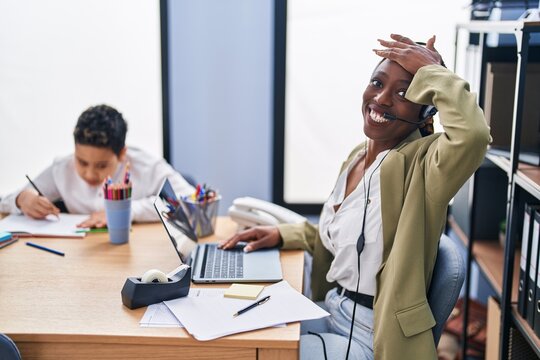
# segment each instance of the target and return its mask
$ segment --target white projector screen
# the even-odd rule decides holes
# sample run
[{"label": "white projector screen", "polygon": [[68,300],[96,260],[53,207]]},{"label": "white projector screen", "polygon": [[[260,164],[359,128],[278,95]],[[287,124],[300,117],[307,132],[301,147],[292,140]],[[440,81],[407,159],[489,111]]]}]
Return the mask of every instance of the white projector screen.
[{"label": "white projector screen", "polygon": [[160,9],[158,0],[22,0],[1,0],[0,5],[0,131],[2,139],[0,143],[0,196],[11,192],[26,184],[24,174],[35,176],[51,163],[55,157],[70,154],[74,148],[72,132],[80,113],[90,106],[105,103],[117,108],[128,122],[127,144],[143,148],[159,156],[163,154],[162,120]]},{"label": "white projector screen", "polygon": [[466,22],[470,15],[467,1],[399,1],[369,2],[353,0],[287,0],[286,40],[285,120],[283,179],[283,201],[285,205],[304,204],[321,204],[327,199],[334,185],[341,164],[353,147],[365,139],[363,132],[363,117],[361,111],[362,95],[374,67],[380,59],[371,50],[380,46],[376,40],[380,38],[389,39],[390,33],[398,33],[409,37],[416,41],[425,41],[433,35],[437,36],[436,46],[449,68],[453,68],[455,25],[460,22]]}]

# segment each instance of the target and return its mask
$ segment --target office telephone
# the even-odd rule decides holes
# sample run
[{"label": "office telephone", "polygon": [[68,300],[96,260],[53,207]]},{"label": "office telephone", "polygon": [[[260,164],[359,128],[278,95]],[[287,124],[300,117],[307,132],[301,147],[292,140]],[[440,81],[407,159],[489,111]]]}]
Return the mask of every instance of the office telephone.
[{"label": "office telephone", "polygon": [[232,220],[239,224],[242,227],[251,227],[259,225],[276,225],[284,223],[301,223],[307,220],[306,218],[290,210],[278,205],[262,200],[250,197],[241,197],[234,200],[232,205],[228,210],[228,214]]}]

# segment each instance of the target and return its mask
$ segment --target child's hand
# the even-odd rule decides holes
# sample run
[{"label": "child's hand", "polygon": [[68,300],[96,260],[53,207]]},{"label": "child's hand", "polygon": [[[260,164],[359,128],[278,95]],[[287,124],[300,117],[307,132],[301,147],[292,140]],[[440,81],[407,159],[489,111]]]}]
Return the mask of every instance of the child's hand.
[{"label": "child's hand", "polygon": [[61,211],[49,200],[45,196],[40,196],[34,191],[29,189],[25,189],[19,194],[16,199],[16,204],[19,209],[26,215],[33,218],[38,219],[42,219],[51,214],[57,216]]},{"label": "child's hand", "polygon": [[100,212],[96,212],[92,213],[90,217],[83,222],[77,225],[78,227],[85,228],[101,228],[106,226],[107,225],[107,221],[105,211],[98,211]]}]

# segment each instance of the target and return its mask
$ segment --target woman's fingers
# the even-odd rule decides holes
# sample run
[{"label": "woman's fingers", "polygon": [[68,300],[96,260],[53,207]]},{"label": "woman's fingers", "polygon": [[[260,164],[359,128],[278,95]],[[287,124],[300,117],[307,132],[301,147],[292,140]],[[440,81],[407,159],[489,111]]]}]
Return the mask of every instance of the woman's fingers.
[{"label": "woman's fingers", "polygon": [[278,228],[273,226],[259,226],[240,232],[229,239],[224,241],[219,244],[219,247],[223,249],[231,249],[239,242],[250,242],[243,250],[247,252],[262,248],[278,246],[280,242],[280,234]]},{"label": "woman's fingers", "polygon": [[257,240],[251,242],[243,248],[245,252],[249,252],[254,251],[261,248],[272,247],[271,242],[271,235],[267,235]]},{"label": "woman's fingers", "polygon": [[390,37],[394,40],[400,43],[402,43],[410,45],[416,45],[414,41],[413,41],[407,37],[403,36],[399,34],[391,34]]},{"label": "woman's fingers", "polygon": [[219,248],[226,249],[230,249],[234,247],[238,242],[243,241],[251,241],[255,239],[256,239],[257,233],[256,228],[250,228],[250,229],[242,231],[242,232],[236,234],[230,238],[224,241],[220,242],[219,247]]},{"label": "woman's fingers", "polygon": [[389,48],[398,48],[402,49],[406,48],[411,45],[406,43],[397,41],[390,41],[382,39],[377,39],[378,42],[382,45]]},{"label": "woman's fingers", "polygon": [[426,46],[427,48],[433,51],[437,51],[434,46],[435,40],[436,40],[436,36],[434,35],[427,41]]},{"label": "woman's fingers", "polygon": [[385,47],[384,49],[374,49],[373,51],[378,55],[382,57],[396,62],[413,75],[423,66],[434,64],[441,64],[441,58],[434,48],[435,36],[431,37],[427,42],[425,47],[415,43],[410,39],[398,34],[391,34],[391,38],[395,41],[378,40],[381,45]]}]

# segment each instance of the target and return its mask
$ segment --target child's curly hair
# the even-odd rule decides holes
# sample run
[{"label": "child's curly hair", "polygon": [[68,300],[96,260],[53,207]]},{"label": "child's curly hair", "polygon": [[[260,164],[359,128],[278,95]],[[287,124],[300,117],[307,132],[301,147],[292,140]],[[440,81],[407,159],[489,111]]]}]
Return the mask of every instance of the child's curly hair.
[{"label": "child's curly hair", "polygon": [[127,124],[120,112],[113,108],[107,105],[98,105],[89,108],[82,113],[79,118],[73,133],[75,142],[77,144],[87,145],[110,148],[118,156],[125,145],[125,139],[127,131]]}]

